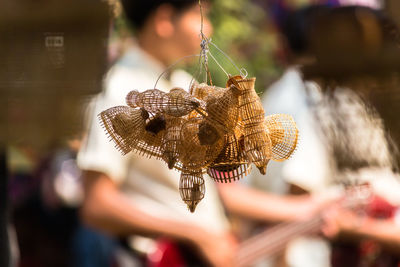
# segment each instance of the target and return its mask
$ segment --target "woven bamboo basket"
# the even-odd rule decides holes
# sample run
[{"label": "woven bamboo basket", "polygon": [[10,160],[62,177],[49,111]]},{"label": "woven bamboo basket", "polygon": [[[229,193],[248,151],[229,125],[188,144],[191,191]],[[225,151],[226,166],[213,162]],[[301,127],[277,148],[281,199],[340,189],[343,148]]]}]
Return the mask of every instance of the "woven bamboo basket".
[{"label": "woven bamboo basket", "polygon": [[241,118],[246,128],[248,123],[250,125],[263,122],[264,120],[265,112],[262,105],[261,101],[254,88],[256,78],[243,79],[239,78],[241,76],[236,76],[229,79],[227,84],[233,84],[242,91],[239,97],[239,110]]},{"label": "woven bamboo basket", "polygon": [[214,181],[224,183],[235,181],[241,179],[249,173],[251,169],[251,165],[246,158],[243,152],[243,135],[240,139],[234,134],[229,134],[225,136],[225,145],[223,149],[214,162],[207,168],[207,172]]},{"label": "woven bamboo basket", "polygon": [[200,101],[190,94],[181,88],[174,88],[167,94],[168,98],[168,102],[163,104],[162,109],[165,113],[171,116],[180,117],[188,114],[198,107],[200,106]]},{"label": "woven bamboo basket", "polygon": [[267,165],[272,155],[271,152],[272,151],[271,142],[267,134],[263,123],[262,125],[260,125],[264,127],[257,127],[245,128],[244,133],[244,150],[248,158],[259,170],[261,174],[265,174]]},{"label": "woven bamboo basket", "polygon": [[199,84],[196,82],[194,83],[193,83],[190,89],[190,94],[197,98],[198,99],[203,100],[209,95],[216,91],[216,86],[211,86],[207,84],[203,83]]},{"label": "woven bamboo basket", "polygon": [[219,128],[215,127],[209,122],[205,120],[202,120],[199,124],[198,134],[198,138],[201,145],[213,145],[217,142],[221,140],[223,137],[223,133]]},{"label": "woven bamboo basket", "polygon": [[170,116],[166,118],[166,129],[163,137],[161,150],[162,149],[163,153],[162,157],[167,164],[169,169],[172,169],[176,164],[179,157],[179,149],[181,146],[181,132],[182,126],[185,120],[185,119]]},{"label": "woven bamboo basket", "polygon": [[271,153],[271,159],[277,161],[283,161],[287,159],[292,155],[296,148],[298,141],[298,130],[295,122],[292,117],[292,116],[284,114],[276,114],[265,117],[265,122],[266,130],[271,141],[272,150]]},{"label": "woven bamboo basket", "polygon": [[239,103],[239,97],[240,91],[233,85],[228,88],[220,88],[216,90],[210,94],[205,98],[207,115],[206,119],[212,125],[221,129],[226,133],[233,132],[238,122],[239,116],[239,111],[238,107]]},{"label": "woven bamboo basket", "polygon": [[180,88],[173,88],[168,94],[156,89],[147,90],[141,93],[137,91],[131,91],[126,98],[127,107],[116,107],[105,111],[100,114],[104,127],[119,149],[125,154],[130,151],[134,151],[141,155],[158,158],[164,160],[170,169],[174,168],[181,171],[179,189],[182,199],[187,205],[190,211],[194,212],[197,205],[204,196],[205,190],[203,175],[205,170],[215,182],[226,183],[236,181],[244,177],[250,172],[252,163],[265,175],[269,160],[282,161],[290,157],[296,147],[298,138],[298,131],[296,125],[291,116],[278,114],[266,117],[260,99],[254,89],[255,78],[245,79],[240,76],[235,76],[228,79],[226,88],[194,83],[191,87],[190,94]]},{"label": "woven bamboo basket", "polygon": [[182,142],[181,143],[179,160],[188,168],[195,170],[207,167],[210,163],[214,161],[221,151],[223,147],[224,143],[224,138],[217,138],[214,143],[210,145],[206,144],[200,140],[199,136],[200,128],[204,123],[204,118],[191,118],[182,126],[181,137]]},{"label": "woven bamboo basket", "polygon": [[163,154],[162,149],[162,142],[166,127],[166,122],[165,117],[161,114],[156,114],[149,118],[146,123],[144,133],[140,137],[137,143],[133,144],[134,150],[140,155],[148,157],[154,157],[161,160]]},{"label": "woven bamboo basket", "polygon": [[127,104],[132,107],[139,107],[143,108],[149,112],[154,113],[161,113],[172,116],[179,117],[189,114],[191,112],[196,108],[200,106],[200,103],[197,99],[181,88],[173,88],[169,93],[165,93],[157,89],[152,89],[139,93],[136,91],[132,91],[127,95],[126,100]]},{"label": "woven bamboo basket", "polygon": [[101,124],[105,129],[109,137],[113,140],[115,144],[117,149],[124,155],[132,151],[135,147],[135,143],[139,141],[140,137],[145,133],[145,126],[146,120],[149,115],[145,110],[141,109],[134,109],[130,107],[124,106],[117,106],[108,109],[100,113],[99,117]]},{"label": "woven bamboo basket", "polygon": [[127,105],[136,108],[134,107],[139,107],[143,108],[149,112],[153,113],[157,113],[162,111],[161,110],[162,103],[166,101],[164,98],[166,97],[166,93],[161,91],[157,89],[150,89],[143,92],[139,92],[136,90],[130,91],[126,97],[126,101]]},{"label": "woven bamboo basket", "polygon": [[242,91],[239,97],[239,112],[242,125],[243,123],[244,141],[244,150],[250,161],[256,165],[256,166],[262,174],[266,174],[266,167],[271,157],[271,141],[265,130],[264,118],[265,114],[262,104],[254,88],[256,78],[243,79],[241,76],[233,76],[227,82],[227,86],[230,86],[234,85]]},{"label": "woven bamboo basket", "polygon": [[189,173],[183,172],[182,171],[179,183],[179,191],[182,199],[186,204],[190,212],[194,212],[199,202],[204,198],[205,192],[205,186],[203,177],[202,172],[193,172]]}]

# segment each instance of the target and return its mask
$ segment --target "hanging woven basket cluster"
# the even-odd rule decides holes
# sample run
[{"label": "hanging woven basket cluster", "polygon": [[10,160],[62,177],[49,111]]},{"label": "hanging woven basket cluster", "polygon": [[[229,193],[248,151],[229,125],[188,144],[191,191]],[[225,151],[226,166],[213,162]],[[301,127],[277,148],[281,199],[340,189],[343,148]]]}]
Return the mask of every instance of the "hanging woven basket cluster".
[{"label": "hanging woven basket cluster", "polygon": [[190,88],[190,93],[180,88],[173,88],[167,93],[155,89],[147,90],[143,92],[131,91],[126,98],[127,106],[119,106],[108,109],[99,114],[102,125],[117,147],[124,155],[132,151],[145,156],[152,157],[165,161],[169,168],[181,171],[179,187],[181,198],[187,205],[192,213],[205,194],[205,188],[203,175],[206,171],[214,181],[225,183],[235,181],[247,175],[251,168],[252,163],[258,168],[261,173],[265,175],[269,160],[282,161],[289,158],[296,148],[298,137],[298,130],[294,121],[290,115],[278,114],[265,117],[265,113],[259,97],[254,89],[255,78],[246,79],[240,76],[229,77],[225,88],[196,83]]}]

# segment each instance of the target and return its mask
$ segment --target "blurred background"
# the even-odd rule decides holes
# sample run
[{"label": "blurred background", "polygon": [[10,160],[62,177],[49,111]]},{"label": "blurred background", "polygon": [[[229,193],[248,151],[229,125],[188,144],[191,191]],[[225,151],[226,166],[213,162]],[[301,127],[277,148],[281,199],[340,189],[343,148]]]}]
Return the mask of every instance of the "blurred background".
[{"label": "blurred background", "polygon": [[[85,112],[92,96],[102,91],[105,74],[136,41],[137,30],[129,24],[119,1],[50,1],[5,0],[0,5],[0,107],[1,201],[0,266],[38,267],[43,266],[104,266],[84,260],[86,255],[93,254],[113,266],[158,266],[123,260],[114,261],[113,244],[126,241],[82,238],[92,232],[81,233],[83,223],[79,216],[80,206],[84,198],[84,186],[76,159],[85,131]],[[256,90],[261,96],[284,75],[290,66],[301,66],[302,78],[315,81],[325,90],[337,86],[345,86],[364,92],[384,121],[394,143],[393,154],[400,139],[400,121],[397,116],[400,104],[399,81],[400,60],[398,27],[400,26],[400,0],[215,0],[209,1],[208,16],[213,28],[212,41],[234,61],[239,68],[245,68],[250,77],[257,77]],[[311,22],[298,16],[295,29],[288,30],[289,19],[294,19],[293,13],[302,16],[309,6],[324,6],[319,10],[320,17]],[[227,77],[216,64],[210,61],[213,84],[224,87]],[[332,14],[325,10],[343,7],[367,7],[367,12],[353,11],[339,14],[340,20],[329,19]],[[211,47],[212,53],[229,74],[237,74],[237,70],[224,55]],[[173,67],[184,69],[195,77],[199,62],[195,59]],[[375,27],[380,20],[390,20],[388,35]],[[289,31],[300,35],[312,26],[312,32],[300,37],[287,35]],[[353,29],[355,17],[364,29]],[[246,227],[238,222],[239,233],[246,232]],[[307,57],[294,57],[299,52],[307,51]],[[362,266],[399,266],[392,263]],[[291,42],[290,38],[303,39],[301,43]],[[87,248],[100,247],[94,252]],[[296,266],[288,264],[275,266]]]}]

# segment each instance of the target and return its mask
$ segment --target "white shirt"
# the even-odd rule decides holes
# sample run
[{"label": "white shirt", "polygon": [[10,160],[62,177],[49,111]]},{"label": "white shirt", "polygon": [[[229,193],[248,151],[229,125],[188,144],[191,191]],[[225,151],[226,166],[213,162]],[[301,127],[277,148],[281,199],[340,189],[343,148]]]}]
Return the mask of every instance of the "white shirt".
[{"label": "white shirt", "polygon": [[[82,169],[98,171],[106,174],[117,183],[123,193],[139,208],[153,216],[193,222],[205,227],[209,230],[219,232],[227,230],[228,226],[221,203],[214,184],[210,178],[205,176],[206,193],[204,198],[199,204],[196,210],[193,214],[188,211],[185,203],[180,199],[179,186],[180,173],[174,170],[169,170],[164,162],[154,159],[149,159],[138,156],[132,152],[124,156],[120,154],[108,138],[97,117],[100,112],[111,107],[119,105],[125,105],[125,97],[129,91],[135,89],[141,91],[154,88],[155,82],[163,70],[163,66],[137,47],[133,47],[110,69],[105,80],[105,90],[97,97],[93,113],[90,117],[88,135],[78,155],[78,164]],[[181,87],[185,89],[189,87],[192,77],[183,71],[174,71],[168,80],[161,78],[157,85],[157,89],[167,91],[174,87]]]}]

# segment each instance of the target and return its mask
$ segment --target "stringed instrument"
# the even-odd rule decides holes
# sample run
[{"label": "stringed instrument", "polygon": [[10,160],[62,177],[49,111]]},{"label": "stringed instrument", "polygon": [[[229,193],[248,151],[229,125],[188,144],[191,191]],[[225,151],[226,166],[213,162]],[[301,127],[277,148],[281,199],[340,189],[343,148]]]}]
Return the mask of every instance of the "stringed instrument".
[{"label": "stringed instrument", "polygon": [[[317,216],[314,218],[307,221],[281,223],[266,230],[246,240],[240,244],[237,255],[236,263],[240,266],[250,266],[260,260],[265,259],[272,258],[285,250],[288,243],[293,239],[300,236],[318,232],[323,222],[322,216]],[[148,266],[155,267],[168,267],[201,266],[206,266],[210,265],[192,251],[188,251],[172,241],[163,239],[158,242],[156,251],[154,254],[148,255]]]},{"label": "stringed instrument", "polygon": [[[236,260],[237,266],[251,266],[261,260],[273,258],[284,251],[288,243],[295,238],[306,235],[318,233],[321,227],[324,222],[322,214],[318,214],[311,219],[304,221],[295,221],[280,223],[267,229],[244,241],[239,246]],[[149,259],[152,259],[148,265],[152,267],[163,267],[208,266],[208,263],[205,262],[192,252],[184,248],[186,255],[180,254],[182,249],[174,242],[167,240],[162,240],[157,246],[156,252],[157,256],[149,255]],[[352,188],[346,192],[346,197],[341,201],[343,206],[349,208],[360,207],[368,203],[371,194],[369,186],[357,186],[357,189]]]}]

